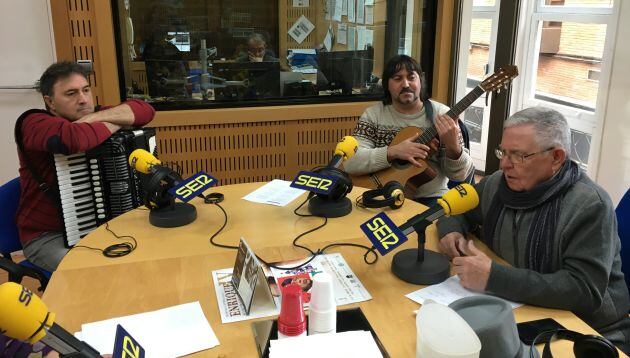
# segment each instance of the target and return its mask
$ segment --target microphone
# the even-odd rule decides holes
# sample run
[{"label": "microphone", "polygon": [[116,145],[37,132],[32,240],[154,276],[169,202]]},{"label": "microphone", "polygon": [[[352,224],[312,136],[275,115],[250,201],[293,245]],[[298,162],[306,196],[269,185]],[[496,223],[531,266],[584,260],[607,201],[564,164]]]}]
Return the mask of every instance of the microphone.
[{"label": "microphone", "polygon": [[143,149],[136,149],[130,154],[129,159],[129,165],[137,171],[144,174],[151,174],[155,171],[154,166],[161,166],[161,161],[154,156],[149,152]]},{"label": "microphone", "polygon": [[475,208],[479,203],[479,198],[477,193],[473,186],[467,183],[463,183],[451,189],[437,200],[437,204],[420,214],[413,217],[399,227],[402,232],[407,235],[414,231],[414,226],[423,221],[432,222],[444,216],[457,215],[462,214]]},{"label": "microphone", "polygon": [[40,341],[55,350],[61,355],[72,355],[89,358],[96,357],[101,357],[99,352],[86,343],[77,339],[70,333],[54,322],[55,314],[49,311],[45,304],[30,290],[16,283],[8,282],[0,285],[0,333],[12,338],[32,344]]},{"label": "microphone", "polygon": [[396,253],[392,261],[392,272],[399,278],[409,283],[427,285],[440,283],[449,277],[450,267],[448,259],[442,254],[429,250],[425,250],[425,232],[427,227],[440,217],[461,214],[473,209],[479,204],[478,194],[472,185],[465,183],[457,186],[446,193],[438,200],[436,204],[420,214],[416,215],[399,227],[383,211],[361,225],[363,231],[381,255],[387,254],[408,240],[407,236],[415,231],[418,237],[418,248],[402,250]]},{"label": "microphone", "polygon": [[[170,189],[178,187],[181,183],[188,184],[188,182],[183,180],[180,174],[168,167],[162,165],[161,161],[147,151],[142,149],[136,149],[130,154],[128,162],[130,166],[138,172],[147,175],[142,181],[144,205],[150,209],[149,218],[149,222],[153,225],[159,227],[179,227],[193,222],[197,216],[196,208],[192,205],[185,202],[175,202],[175,197]],[[197,183],[192,183],[193,188],[198,188]],[[185,194],[192,193],[189,189]]]},{"label": "microphone", "polygon": [[358,148],[358,142],[353,136],[345,136],[336,146],[333,156],[327,166],[314,170],[314,173],[306,173],[302,172],[297,176],[304,178],[305,174],[316,177],[318,181],[324,180],[331,183],[325,191],[321,190],[314,190],[307,187],[302,188],[317,193],[309,201],[309,210],[312,215],[331,218],[344,216],[350,213],[352,209],[352,203],[346,196],[353,188],[352,182],[348,175],[339,168],[343,161],[353,157]]},{"label": "microphone", "polygon": [[327,167],[332,168],[338,168],[342,162],[349,159],[354,156],[358,148],[358,142],[354,137],[350,136],[345,136],[336,146],[333,157],[327,166]]}]

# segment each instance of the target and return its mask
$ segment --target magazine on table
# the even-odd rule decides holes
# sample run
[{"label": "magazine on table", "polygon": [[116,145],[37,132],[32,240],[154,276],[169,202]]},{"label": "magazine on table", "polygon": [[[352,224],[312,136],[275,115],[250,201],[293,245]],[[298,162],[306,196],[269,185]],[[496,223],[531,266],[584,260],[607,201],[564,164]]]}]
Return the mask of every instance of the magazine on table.
[{"label": "magazine on table", "polygon": [[[369,300],[372,298],[359,279],[353,272],[341,254],[337,253],[319,255],[301,268],[293,269],[283,269],[271,268],[259,263],[266,279],[266,283],[272,295],[273,304],[260,305],[252,304],[249,314],[233,282],[233,268],[224,269],[212,271],[212,275],[219,309],[221,316],[222,323],[227,323],[263,317],[273,316],[279,314],[280,307],[281,289],[290,283],[296,283],[303,289],[304,307],[308,309],[310,298],[310,289],[312,285],[312,278],[319,273],[324,272],[330,274],[333,279],[333,284],[336,302],[338,306]],[[287,268],[296,266],[308,261],[311,257],[300,260],[271,263],[272,266]],[[258,295],[252,295],[256,301]],[[250,266],[251,261],[247,261]]]}]

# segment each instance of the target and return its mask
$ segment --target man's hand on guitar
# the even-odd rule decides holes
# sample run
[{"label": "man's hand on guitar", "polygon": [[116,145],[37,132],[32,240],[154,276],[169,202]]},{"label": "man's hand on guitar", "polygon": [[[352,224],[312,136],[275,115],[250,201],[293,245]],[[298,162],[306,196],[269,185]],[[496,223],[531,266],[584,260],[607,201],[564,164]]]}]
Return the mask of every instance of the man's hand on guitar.
[{"label": "man's hand on guitar", "polygon": [[426,160],[428,157],[431,150],[429,146],[419,143],[413,142],[420,136],[417,134],[395,145],[389,146],[387,149],[387,160],[391,162],[396,159],[409,161],[413,165],[417,167],[422,167],[422,164],[417,161],[416,159]]},{"label": "man's hand on guitar", "polygon": [[460,157],[462,150],[460,140],[460,129],[458,123],[458,119],[453,119],[446,115],[437,115],[435,122],[435,126],[441,143],[443,143],[445,147],[447,157],[451,159],[456,159]]}]

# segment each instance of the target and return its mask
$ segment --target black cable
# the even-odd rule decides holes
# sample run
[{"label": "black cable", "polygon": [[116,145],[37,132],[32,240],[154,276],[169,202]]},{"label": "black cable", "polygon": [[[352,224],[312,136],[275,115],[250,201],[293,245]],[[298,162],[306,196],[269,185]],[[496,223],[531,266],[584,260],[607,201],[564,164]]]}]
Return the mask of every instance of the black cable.
[{"label": "black cable", "polygon": [[[326,246],[320,251],[324,254],[326,250],[332,247],[339,246],[343,246],[356,247],[361,248],[366,250],[366,251],[363,256],[364,262],[369,265],[375,264],[378,261],[379,257],[374,246],[369,247],[364,245],[351,243],[334,243]],[[369,262],[367,257],[371,252],[374,256],[374,260]]]},{"label": "black cable", "polygon": [[546,330],[541,332],[537,335],[535,337],[530,345],[530,357],[532,358],[536,357],[534,351],[536,350],[535,345],[540,343],[545,344],[552,339],[554,334],[555,335],[558,331],[558,329],[553,329],[549,330]]},{"label": "black cable", "polygon": [[[290,267],[282,267],[271,264],[256,254],[257,259],[263,264],[270,268],[282,270],[292,270],[300,268],[308,264],[318,256],[324,254],[326,250],[335,247],[344,246],[361,248],[366,250],[363,256],[364,262],[369,265],[375,264],[378,260],[378,255],[376,254],[374,246],[370,247],[363,245],[351,243],[336,243],[330,244],[321,249],[314,251],[309,248],[298,243],[301,238],[324,227],[328,221],[328,217],[324,217],[323,223],[296,236],[293,240],[292,245],[308,252],[311,256],[308,260],[298,265]],[[214,246],[221,248],[239,250],[238,246],[229,245],[217,243],[214,240],[227,225],[228,216],[227,212],[218,204],[223,200],[222,196],[217,200],[210,197],[215,194],[211,194],[203,201],[208,204],[214,204],[224,213],[224,224],[210,237],[209,242]],[[310,192],[306,199],[297,207],[293,211],[295,215],[302,217],[317,217],[316,215],[299,213],[298,210],[316,194]],[[374,260],[367,260],[370,254],[374,254]]]},{"label": "black cable", "polygon": [[127,238],[131,239],[134,243],[128,242],[124,242],[116,244],[111,245],[103,249],[91,247],[83,245],[75,245],[70,249],[80,248],[84,248],[99,251],[106,257],[111,258],[115,258],[125,256],[129,254],[134,251],[137,247],[137,240],[133,236],[129,235],[123,235],[121,236],[117,234],[109,228],[109,222],[105,222],[105,229],[118,239],[122,239]]},{"label": "black cable", "polygon": [[364,205],[363,200],[363,195],[359,195],[355,200],[355,206],[361,208],[368,208]]},{"label": "black cable", "polygon": [[[312,261],[319,255],[325,254],[325,253],[329,248],[342,246],[355,247],[361,248],[367,250],[363,256],[364,262],[369,265],[375,264],[378,260],[378,255],[376,254],[374,246],[370,247],[363,245],[352,243],[335,243],[327,245],[323,248],[314,251],[305,246],[297,244],[297,241],[304,236],[322,228],[327,224],[327,217],[324,217],[324,223],[314,228],[302,233],[295,238],[292,243],[295,246],[303,249],[309,252],[311,256],[308,260],[298,265],[291,267],[281,267],[269,264],[257,255],[256,256],[261,262],[269,267],[281,270],[292,270],[300,268],[308,264]],[[315,194],[310,193],[306,199],[294,210],[294,214],[301,217],[316,217],[315,215],[298,213],[298,210]],[[368,262],[368,256],[371,252],[374,256],[374,260]]]},{"label": "black cable", "polygon": [[228,245],[216,243],[214,240],[222,231],[226,226],[228,221],[228,217],[227,213],[221,205],[217,202],[212,201],[208,200],[210,197],[208,197],[203,201],[208,204],[213,204],[215,205],[223,212],[224,216],[224,222],[222,226],[210,237],[209,242],[213,245],[217,247],[229,249],[234,249],[238,250],[238,246]]}]

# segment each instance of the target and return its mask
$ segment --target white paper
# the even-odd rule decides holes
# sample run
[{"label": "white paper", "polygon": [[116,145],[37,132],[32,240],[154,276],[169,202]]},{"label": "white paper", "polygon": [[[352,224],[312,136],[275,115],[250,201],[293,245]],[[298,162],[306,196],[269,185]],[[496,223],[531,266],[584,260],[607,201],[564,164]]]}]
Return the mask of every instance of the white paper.
[{"label": "white paper", "polygon": [[348,0],[343,0],[342,3],[342,15],[348,16]]},{"label": "white paper", "polygon": [[368,5],[372,6],[370,5],[374,5],[374,0],[365,0],[365,4],[366,6]]},{"label": "white paper", "polygon": [[305,192],[304,190],[290,187],[291,182],[277,179],[275,179],[270,182],[262,186],[244,197],[242,199],[253,202],[278,206],[285,206],[294,200]]},{"label": "white paper", "polygon": [[364,19],[365,11],[364,13],[365,8],[364,4],[364,0],[357,0],[356,7],[356,23],[361,24],[365,23]]},{"label": "white paper", "polygon": [[373,30],[371,29],[366,29],[365,32],[365,40],[366,46],[369,45],[373,46],[374,39],[373,38]]},{"label": "white paper", "polygon": [[338,333],[320,334],[276,340],[271,340],[269,354],[270,358],[292,358],[298,356],[302,358],[337,357],[355,357],[370,358],[383,357],[372,335],[369,331],[348,331]]},{"label": "white paper", "polygon": [[315,27],[303,14],[293,25],[288,32],[291,37],[300,45],[308,35],[312,32]]},{"label": "white paper", "polygon": [[350,51],[355,50],[356,46],[356,43],[355,38],[356,38],[355,31],[356,33],[355,27],[348,27],[347,36],[347,49]]},{"label": "white paper", "polygon": [[198,301],[149,312],[115,318],[97,322],[83,324],[80,338],[89,344],[102,354],[111,354],[113,350],[116,330],[118,323],[145,349],[147,357],[170,357],[183,356],[211,348],[219,344],[218,340],[202,311],[201,307]]},{"label": "white paper", "polygon": [[357,38],[356,49],[359,50],[364,50],[366,45],[366,27],[364,26],[357,26]]},{"label": "white paper", "polygon": [[343,10],[343,1],[341,0],[332,0],[333,2],[333,20],[338,22],[341,21],[341,18]]},{"label": "white paper", "polygon": [[329,26],[329,27],[325,36],[323,44],[327,51],[332,51],[333,39],[333,31],[332,26]]},{"label": "white paper", "polygon": [[293,7],[309,7],[309,0],[293,0]]},{"label": "white paper", "polygon": [[365,23],[369,25],[373,25],[374,23],[374,7],[372,6],[366,6],[365,9]]},{"label": "white paper", "polygon": [[355,2],[357,0],[348,0],[348,6],[347,4],[348,11],[347,9],[348,22],[353,23],[355,22],[355,13],[356,15]]},{"label": "white paper", "polygon": [[346,44],[347,42],[347,24],[345,23],[340,23],[338,24],[337,37],[337,43],[342,44]]},{"label": "white paper", "polygon": [[[406,297],[418,303],[423,304],[428,299],[447,306],[457,300],[465,297],[486,295],[484,294],[471,291],[461,286],[459,277],[456,275],[450,277],[442,283],[433,285],[427,287],[413,292],[406,295]],[[505,300],[507,302],[511,305],[513,310],[514,309],[524,305],[521,303]]]}]

